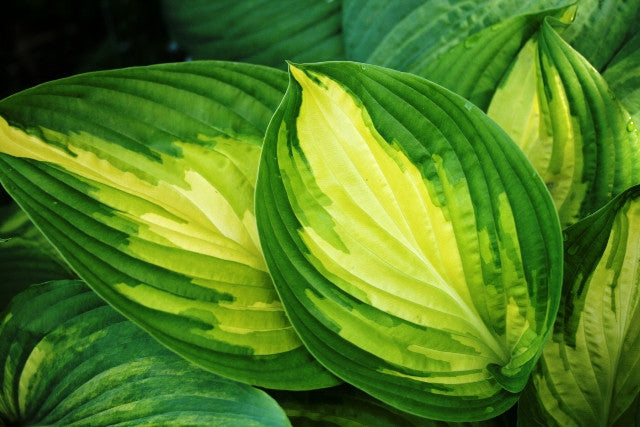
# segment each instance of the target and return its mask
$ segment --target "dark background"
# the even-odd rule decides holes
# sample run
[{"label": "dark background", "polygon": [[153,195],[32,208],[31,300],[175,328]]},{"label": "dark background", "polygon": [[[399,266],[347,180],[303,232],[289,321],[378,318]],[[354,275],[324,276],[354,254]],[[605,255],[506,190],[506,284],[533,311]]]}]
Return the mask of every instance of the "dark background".
[{"label": "dark background", "polygon": [[[84,72],[166,62],[182,61],[186,57],[169,38],[159,0],[5,0],[3,7],[3,22],[0,28],[0,99],[41,83]],[[0,186],[0,206],[10,203],[10,198]]]},{"label": "dark background", "polygon": [[0,99],[37,84],[83,72],[155,63],[181,61],[185,57],[171,41],[166,29],[159,0],[10,0],[4,2],[3,11],[4,18],[0,31]]}]

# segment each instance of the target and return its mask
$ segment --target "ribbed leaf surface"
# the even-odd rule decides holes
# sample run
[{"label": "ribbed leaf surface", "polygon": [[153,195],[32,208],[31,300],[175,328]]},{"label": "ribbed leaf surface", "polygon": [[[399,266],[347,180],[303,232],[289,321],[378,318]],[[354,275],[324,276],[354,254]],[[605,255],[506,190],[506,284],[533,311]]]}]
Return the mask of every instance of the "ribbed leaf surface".
[{"label": "ribbed leaf surface", "polygon": [[4,309],[14,295],[23,290],[31,284],[44,282],[49,280],[72,279],[77,277],[61,264],[39,245],[30,240],[19,237],[15,237],[8,239],[0,239],[0,270],[2,277],[0,284],[0,312]]},{"label": "ribbed leaf surface", "polygon": [[635,35],[638,30],[638,14],[640,10],[640,0],[578,0],[575,20],[563,34],[563,38],[585,57],[596,69],[601,70],[605,67],[623,44],[627,34]]},{"label": "ribbed leaf surface", "polygon": [[513,425],[516,413],[515,409],[492,419],[473,423],[463,423],[439,421],[416,416],[400,411],[381,402],[347,384],[343,384],[332,388],[309,391],[292,392],[286,391],[274,391],[270,393],[286,413],[293,425],[312,427],[340,426],[357,427],[504,427]]},{"label": "ribbed leaf surface", "polygon": [[276,403],[263,392],[246,385],[228,380],[202,370],[172,353],[110,307],[80,281],[57,281],[32,286],[13,300],[0,323],[0,420],[11,425],[202,425],[285,426],[289,424],[285,415]]},{"label": "ribbed leaf surface", "polygon": [[[612,425],[629,407],[640,391],[640,265],[640,186],[636,186],[621,194],[599,211],[565,230],[565,273],[563,297],[552,337],[544,349],[542,357],[533,377],[533,388],[519,404],[522,414],[537,412],[542,415],[546,425],[576,426],[589,425]],[[521,416],[522,424],[527,425],[528,416]]]},{"label": "ribbed leaf surface", "polygon": [[532,13],[560,5],[566,5],[571,2],[554,0],[534,1],[500,0],[491,2],[436,0],[415,0],[398,2],[390,0],[344,0],[344,25],[346,54],[349,59],[381,65],[400,70],[413,72],[421,69],[451,48],[477,32],[510,17],[522,14]]},{"label": "ribbed leaf surface", "polygon": [[0,180],[81,277],[107,301],[176,352],[214,372],[246,382],[279,388],[310,388],[335,384],[335,380],[308,355],[290,324],[268,274],[259,245],[254,214],[254,189],[262,138],[271,114],[281,98],[287,75],[276,70],[240,64],[205,62],[144,67],[83,75],[43,85],[0,101],[0,172]]},{"label": "ribbed leaf surface", "polygon": [[394,407],[427,417],[451,420],[473,420],[491,418],[511,407],[524,386],[549,331],[559,301],[562,258],[560,229],[551,199],[538,175],[511,140],[474,105],[441,87],[412,75],[353,63],[327,63],[291,67],[292,81],[267,133],[258,182],[256,208],[260,237],[269,267],[291,321],[312,353],[335,374]]},{"label": "ribbed leaf surface", "polygon": [[628,41],[607,67],[603,76],[622,104],[631,115],[635,126],[640,125],[640,32],[637,35]]},{"label": "ribbed leaf surface", "polygon": [[318,390],[297,392],[281,391],[271,393],[290,419],[293,425],[309,426],[387,427],[408,427],[413,426],[436,427],[443,423],[415,416],[395,410],[348,384],[343,384],[336,387]]},{"label": "ribbed leaf surface", "polygon": [[343,59],[344,53],[341,27],[342,23],[342,2],[330,0],[326,1],[310,0],[215,0],[193,0],[185,1],[163,0],[164,13],[171,32],[180,46],[194,59],[220,59],[250,62],[282,68],[286,66],[285,60],[302,61],[315,61]]},{"label": "ribbed leaf surface", "polygon": [[411,68],[411,72],[429,79],[468,99],[482,109],[486,111],[494,94],[505,76],[511,68],[515,59],[523,46],[539,29],[546,17],[553,16],[566,21],[571,19],[575,11],[575,7],[561,7],[536,13],[515,16],[483,29],[452,46],[435,58],[430,57],[421,64]]},{"label": "ribbed leaf surface", "polygon": [[31,284],[60,279],[73,279],[78,278],[68,267],[64,261],[22,210],[14,202],[5,206],[0,207],[0,278],[0,312],[6,307],[14,295],[25,289]]},{"label": "ribbed leaf surface", "polygon": [[570,225],[601,207],[614,196],[640,181],[640,135],[630,117],[599,73],[578,53],[560,38],[547,20],[537,37],[524,47],[509,74],[492,100],[487,114],[506,130],[527,155],[542,177],[553,197],[563,227]]}]

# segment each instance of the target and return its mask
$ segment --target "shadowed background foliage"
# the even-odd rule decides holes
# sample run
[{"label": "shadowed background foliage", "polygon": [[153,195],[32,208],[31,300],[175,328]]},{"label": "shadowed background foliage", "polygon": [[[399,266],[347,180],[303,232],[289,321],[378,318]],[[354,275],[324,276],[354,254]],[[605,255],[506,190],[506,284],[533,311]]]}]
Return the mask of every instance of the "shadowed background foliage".
[{"label": "shadowed background foliage", "polygon": [[[6,20],[0,29],[0,99],[38,84],[84,72],[183,60],[185,56],[168,35],[159,0],[140,1],[128,0],[98,0],[94,1],[72,0],[53,2],[42,0],[8,0],[3,7]],[[7,205],[10,200],[4,189],[0,189],[0,205]]]}]

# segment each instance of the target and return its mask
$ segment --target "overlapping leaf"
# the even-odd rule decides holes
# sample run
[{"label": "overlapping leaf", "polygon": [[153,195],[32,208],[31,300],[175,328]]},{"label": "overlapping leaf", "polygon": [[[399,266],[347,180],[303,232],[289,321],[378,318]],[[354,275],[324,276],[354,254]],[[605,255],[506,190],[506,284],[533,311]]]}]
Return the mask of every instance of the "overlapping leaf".
[{"label": "overlapping leaf", "polygon": [[515,418],[515,409],[489,420],[470,423],[462,423],[431,420],[399,411],[371,397],[347,384],[343,384],[336,387],[318,390],[297,392],[275,391],[270,393],[286,413],[293,425],[308,426],[326,426],[330,425],[354,427],[506,427],[512,425]]},{"label": "overlapping leaf", "polygon": [[377,67],[350,63],[327,63],[291,67],[292,77],[289,88],[267,131],[255,202],[259,231],[266,259],[290,318],[310,351],[335,374],[374,396],[402,410],[432,418],[451,420],[474,420],[492,418],[511,406],[524,386],[550,329],[559,300],[562,263],[562,245],[557,215],[543,183],[516,145],[474,105],[437,85],[411,75]]},{"label": "overlapping leaf", "polygon": [[31,284],[60,279],[73,279],[77,277],[68,267],[64,261],[19,207],[14,202],[5,206],[0,207],[0,269],[2,280],[0,280],[0,312],[6,307],[14,295],[25,289]]},{"label": "overlapping leaf", "polygon": [[554,0],[536,1],[526,1],[504,0],[489,2],[433,0],[417,0],[398,2],[387,0],[345,0],[344,15],[345,44],[347,58],[411,72],[422,69],[448,50],[483,29],[514,16],[539,12],[545,9],[567,4],[572,2]]},{"label": "overlapping leaf", "polygon": [[142,330],[116,312],[80,281],[57,281],[33,286],[17,296],[4,314],[0,328],[0,421],[13,425],[111,425],[122,423],[128,425],[202,425],[285,426],[290,424],[281,408],[265,393],[249,386],[218,377],[187,362],[158,343]]},{"label": "overlapping leaf", "polygon": [[414,426],[437,427],[439,422],[429,420],[398,411],[385,405],[346,383],[333,388],[310,391],[296,392],[270,392],[286,413],[293,425],[316,426],[325,426],[330,425],[356,427],[369,427]]},{"label": "overlapping leaf", "polygon": [[545,21],[539,34],[524,47],[510,72],[492,100],[487,114],[506,130],[526,154],[541,175],[554,199],[563,227],[570,225],[601,207],[613,197],[632,185],[640,183],[640,135],[631,118],[598,72],[556,33],[550,21]]},{"label": "overlapping leaf", "polygon": [[[539,413],[541,421],[548,425],[574,426],[581,425],[613,425],[629,408],[640,390],[640,260],[640,186],[635,186],[621,194],[603,208],[565,231],[565,273],[563,297],[552,337],[544,349],[540,362],[532,378],[532,389],[519,404],[523,414]],[[522,424],[527,425],[528,416],[521,416]]]},{"label": "overlapping leaf", "polygon": [[634,35],[638,29],[638,17],[640,17],[640,0],[577,0],[577,11],[575,19],[563,34],[563,38],[585,57],[596,69],[601,70],[606,66],[624,42],[628,34]]},{"label": "overlapping leaf", "polygon": [[253,208],[255,182],[263,135],[273,111],[282,96],[287,74],[272,69],[232,63],[201,62],[146,67],[83,75],[43,85],[0,101],[0,180],[83,279],[111,304],[176,352],[219,374],[255,384],[289,388],[313,388],[337,383],[306,351],[289,323],[266,269],[259,245]]},{"label": "overlapping leaf", "polygon": [[215,1],[203,0],[178,1],[172,0],[164,0],[163,4],[165,16],[172,34],[180,46],[194,59],[212,59],[239,60],[282,68],[286,66],[285,60],[304,61],[317,61],[343,59],[344,53],[341,27],[342,23],[342,1],[292,0],[219,0]]},{"label": "overlapping leaf", "polygon": [[444,53],[439,54],[434,58],[429,56],[420,64],[413,67],[410,71],[442,85],[468,99],[482,109],[486,111],[494,94],[505,76],[511,68],[519,52],[529,39],[536,34],[546,18],[552,16],[564,22],[570,21],[575,12],[575,7],[563,7],[544,10],[540,12],[512,17],[479,31],[447,49]]},{"label": "overlapping leaf", "polygon": [[603,76],[622,104],[631,115],[634,122],[634,126],[638,126],[640,122],[640,32],[636,36],[629,40],[608,65]]}]

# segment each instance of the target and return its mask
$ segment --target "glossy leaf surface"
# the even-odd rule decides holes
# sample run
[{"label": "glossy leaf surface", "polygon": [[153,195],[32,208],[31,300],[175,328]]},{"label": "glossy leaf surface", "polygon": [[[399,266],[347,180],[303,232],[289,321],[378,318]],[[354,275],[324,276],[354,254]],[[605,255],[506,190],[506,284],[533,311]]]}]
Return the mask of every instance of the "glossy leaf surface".
[{"label": "glossy leaf surface", "polygon": [[552,201],[537,174],[511,140],[475,106],[443,88],[415,76],[373,66],[350,63],[326,63],[291,67],[292,81],[267,133],[258,182],[256,210],[260,235],[267,262],[289,316],[310,351],[335,374],[385,402],[406,411],[435,419],[466,420],[491,418],[511,407],[525,383],[545,340],[559,301],[562,254],[560,230]]}]

